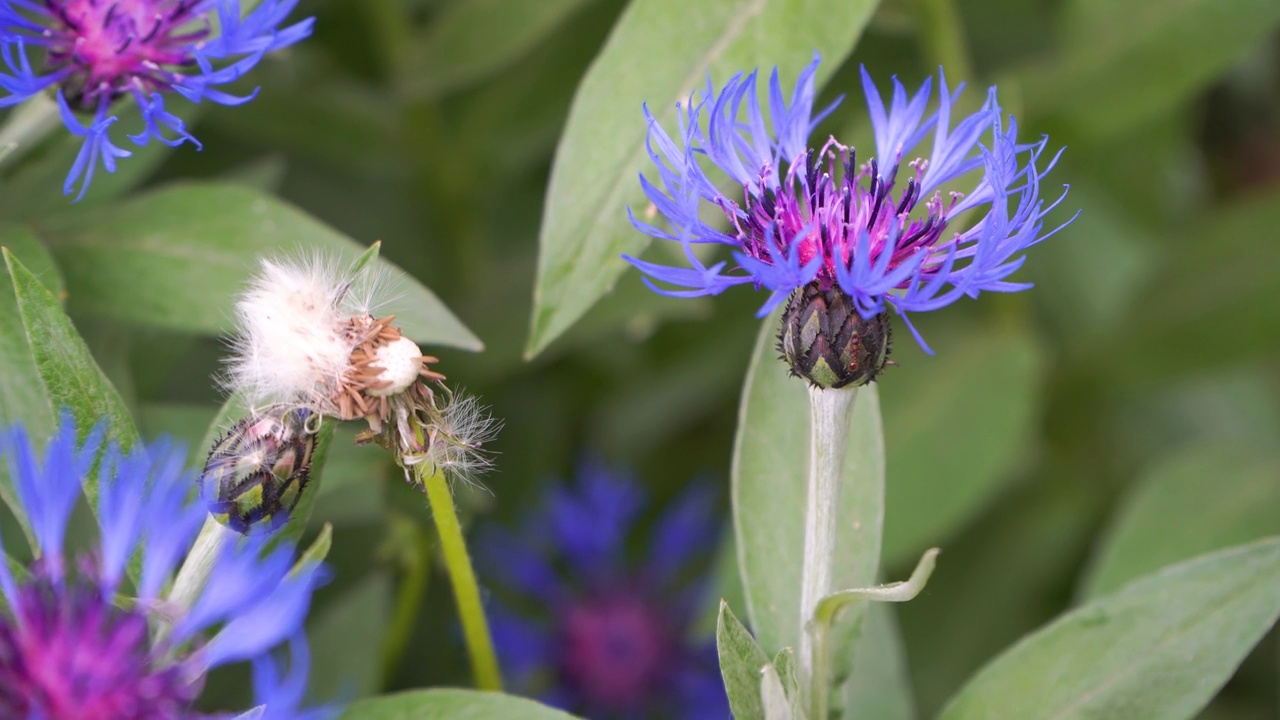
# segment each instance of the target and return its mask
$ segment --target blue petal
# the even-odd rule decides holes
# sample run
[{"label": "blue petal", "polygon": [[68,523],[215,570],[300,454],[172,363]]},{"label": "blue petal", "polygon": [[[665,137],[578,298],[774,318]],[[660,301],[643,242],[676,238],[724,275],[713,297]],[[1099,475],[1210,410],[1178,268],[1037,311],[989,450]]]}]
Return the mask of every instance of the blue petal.
[{"label": "blue petal", "polygon": [[75,201],[82,199],[90,184],[99,160],[108,173],[114,173],[116,158],[131,156],[131,152],[122,149],[112,144],[108,136],[108,130],[119,118],[107,115],[108,106],[105,102],[101,104],[93,121],[87,126],[81,124],[67,104],[60,89],[57,96],[61,117],[66,127],[73,135],[86,138],[64,183],[64,194],[70,195],[79,179],[80,189]]},{"label": "blue petal", "polygon": [[545,603],[552,603],[562,595],[561,581],[543,554],[547,548],[538,547],[536,542],[537,536],[533,531],[521,537],[497,526],[486,526],[476,533],[472,548],[476,556],[477,568],[485,578],[494,580],[503,579],[515,589],[532,596]]},{"label": "blue petal", "polygon": [[[198,151],[202,149],[202,144],[186,130],[184,120],[165,110],[163,95],[156,92],[149,98],[139,92],[135,97],[141,111],[145,127],[143,133],[128,136],[136,145],[145,146],[152,137],[169,147],[175,147],[189,141],[195,145]],[[171,139],[163,136],[163,127],[175,132],[177,137]]]},{"label": "blue petal", "polygon": [[496,654],[500,660],[504,676],[513,687],[529,690],[533,679],[539,671],[555,667],[557,645],[545,627],[517,615],[500,603],[489,603],[486,610]]},{"label": "blue petal", "polygon": [[290,657],[285,670],[286,663],[282,662],[278,665],[272,653],[265,653],[253,660],[253,677],[256,714],[246,713],[240,718],[258,720],[333,720],[341,714],[341,707],[335,703],[304,710],[303,706],[309,671],[310,655],[305,636],[300,632],[290,638],[288,645]]},{"label": "blue petal", "polygon": [[105,425],[100,423],[94,427],[78,450],[76,446],[76,429],[70,412],[64,410],[56,433],[48,440],[43,465],[38,464],[29,438],[20,426],[12,428],[7,445],[8,465],[20,503],[25,511],[39,546],[39,556],[55,576],[60,576],[63,568],[63,548],[66,526],[72,510],[81,492],[82,484],[96,457],[105,431]]},{"label": "blue petal", "polygon": [[594,578],[607,571],[621,551],[623,542],[645,501],[645,493],[627,477],[606,467],[597,460],[585,460],[576,486],[559,487],[554,489],[549,500],[548,512],[560,549],[583,576]]},{"label": "blue petal", "polygon": [[[0,87],[8,93],[8,97],[0,97],[0,107],[9,107],[23,102],[67,76],[69,69],[60,70],[45,76],[38,76],[33,70],[26,52],[24,37],[17,36],[12,37],[0,37],[0,53],[11,74],[0,73]],[[4,11],[0,9],[0,17],[6,20],[5,25],[11,25]]]},{"label": "blue petal", "polygon": [[180,642],[203,630],[227,619],[241,615],[261,599],[274,591],[288,571],[292,562],[292,547],[282,546],[262,557],[265,540],[259,536],[252,536],[243,539],[233,538],[228,540],[217,557],[211,575],[217,580],[206,584],[191,608],[175,627],[173,634],[174,640]]},{"label": "blue petal", "polygon": [[[184,453],[169,442],[160,441],[147,448],[136,446],[124,457],[114,447],[101,464],[99,487],[99,519],[102,530],[101,561],[102,590],[106,599],[112,596],[144,531],[148,533],[148,551],[144,564],[146,580],[139,592],[141,597],[155,599],[164,577],[169,575],[195,527],[203,520],[204,512],[198,504],[185,502],[186,492],[194,478],[183,473]],[[158,495],[178,501],[157,506],[151,500]]]},{"label": "blue petal", "polygon": [[866,69],[862,66],[861,74],[874,134],[880,175],[882,179],[891,180],[900,159],[916,146],[936,120],[936,115],[925,118],[924,111],[930,94],[932,78],[928,78],[917,93],[908,101],[904,86],[894,76],[893,81],[894,90],[891,105],[887,114],[878,90]]},{"label": "blue petal", "polygon": [[653,531],[649,559],[649,570],[659,582],[670,582],[691,558],[705,557],[707,553],[715,549],[721,530],[716,514],[716,488],[709,483],[697,482],[686,490],[662,515]]},{"label": "blue petal", "polygon": [[[166,581],[190,546],[207,515],[203,504],[191,497],[190,489],[196,485],[195,476],[182,470],[181,463],[170,462],[153,470],[149,490],[145,495],[144,523],[142,531],[146,548],[143,561],[139,593],[141,597],[151,599],[158,598]],[[144,483],[146,475],[134,475],[130,483]]]},{"label": "blue petal", "polygon": [[298,0],[265,0],[246,16],[241,17],[241,4],[239,0],[215,0],[221,31],[219,36],[206,43],[202,50],[208,57],[219,59],[240,55],[266,53],[292,45],[310,36],[313,30],[314,18],[309,18],[281,30],[276,29],[298,4]]},{"label": "blue petal", "polygon": [[[211,667],[259,656],[299,631],[306,616],[314,588],[329,575],[320,564],[310,564],[283,576],[274,573],[278,566],[265,564],[257,569],[260,582],[244,584],[259,591],[247,600],[226,603],[224,612],[215,614],[228,618],[227,622],[202,650],[205,662]],[[286,571],[292,559],[292,547],[282,547],[274,553],[284,557]],[[216,566],[212,578],[221,584],[223,570]],[[201,600],[211,594],[206,590]],[[199,604],[191,614],[196,615]]]}]

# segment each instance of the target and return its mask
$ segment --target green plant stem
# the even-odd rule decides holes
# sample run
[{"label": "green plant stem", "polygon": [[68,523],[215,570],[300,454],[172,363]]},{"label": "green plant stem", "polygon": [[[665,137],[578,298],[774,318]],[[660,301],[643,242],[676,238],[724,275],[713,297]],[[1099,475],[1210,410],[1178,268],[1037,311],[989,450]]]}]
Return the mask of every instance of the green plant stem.
[{"label": "green plant stem", "polygon": [[392,517],[393,534],[403,546],[400,550],[402,557],[403,575],[390,625],[387,630],[383,654],[383,673],[384,683],[389,683],[407,648],[414,625],[421,610],[428,585],[431,553],[433,544],[429,532],[419,526],[412,520],[402,517]]},{"label": "green plant stem", "polygon": [[833,591],[833,565],[836,549],[840,488],[852,412],[858,388],[824,389],[810,387],[809,393],[811,412],[809,465],[802,572],[799,662],[801,667],[800,678],[811,678],[809,703],[811,720],[824,720],[827,714],[827,662],[825,648],[816,645],[810,632],[810,624],[821,600]]},{"label": "green plant stem", "polygon": [[[180,612],[189,609],[201,593],[223,548],[237,537],[236,533],[215,520],[212,516],[208,516],[192,547],[178,573],[166,599],[168,603]],[[163,622],[155,629],[156,641],[162,640],[171,628],[170,623]]]},{"label": "green plant stem", "polygon": [[450,577],[476,684],[480,690],[500,691],[502,687],[500,674],[480,596],[478,586],[467,550],[451,493],[445,476],[437,470],[427,475],[419,464],[418,479],[425,488],[432,515],[436,524],[446,568]]},{"label": "green plant stem", "polygon": [[930,64],[943,67],[953,86],[957,80],[973,80],[973,69],[962,20],[953,0],[915,0],[915,11],[925,60]]}]

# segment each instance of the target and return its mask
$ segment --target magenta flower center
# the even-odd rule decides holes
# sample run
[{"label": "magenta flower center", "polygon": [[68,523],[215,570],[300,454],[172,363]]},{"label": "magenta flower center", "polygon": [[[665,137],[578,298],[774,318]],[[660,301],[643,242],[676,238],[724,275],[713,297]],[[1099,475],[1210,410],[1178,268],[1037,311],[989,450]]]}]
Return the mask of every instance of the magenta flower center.
[{"label": "magenta flower center", "polygon": [[168,88],[179,75],[167,68],[193,63],[190,53],[191,44],[207,37],[210,31],[206,20],[192,14],[197,0],[50,0],[47,5],[55,20],[45,40],[49,70],[68,70],[71,78],[69,99],[93,111],[103,99],[108,101],[130,89],[147,93]]},{"label": "magenta flower center", "polygon": [[44,578],[19,586],[18,599],[10,617],[0,617],[0,718],[40,717],[44,720],[76,720],[86,718],[108,718],[112,720],[176,720],[190,716],[187,711],[200,688],[199,680],[192,682],[180,666],[157,667],[149,642],[147,620],[142,613],[123,610],[103,601],[96,585],[69,580],[58,585]]},{"label": "magenta flower center", "polygon": [[668,659],[672,656],[675,645],[665,618],[641,598],[628,595],[592,599],[572,606],[562,618],[562,671],[568,680],[592,706],[608,710],[625,711],[650,703],[664,676]]},{"label": "magenta flower center", "polygon": [[[832,139],[816,154],[811,150],[791,164],[777,190],[768,188],[766,180],[772,172],[767,168],[761,174],[761,196],[745,193],[745,219],[736,205],[722,198],[720,204],[733,225],[744,253],[769,264],[778,253],[789,255],[794,247],[803,266],[819,256],[823,259],[816,280],[824,291],[837,285],[836,264],[848,267],[857,250],[859,234],[867,233],[866,260],[874,265],[885,252],[891,253],[887,271],[895,269],[924,249],[933,248],[939,250],[923,262],[924,273],[944,260],[947,243],[939,244],[948,223],[948,209],[937,192],[923,204],[924,213],[916,212],[921,203],[920,178],[928,161],[918,160],[910,164],[916,175],[908,180],[906,188],[895,198],[893,180],[881,179],[875,159],[858,168],[853,151]],[[952,207],[962,196],[952,193]],[[886,177],[896,176],[896,166]]]}]

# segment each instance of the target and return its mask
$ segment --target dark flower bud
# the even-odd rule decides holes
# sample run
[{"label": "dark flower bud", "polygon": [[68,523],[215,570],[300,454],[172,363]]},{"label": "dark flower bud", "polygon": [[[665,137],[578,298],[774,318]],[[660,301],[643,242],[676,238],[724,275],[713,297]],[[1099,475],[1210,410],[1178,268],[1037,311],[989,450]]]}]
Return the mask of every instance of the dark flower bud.
[{"label": "dark flower bud", "polygon": [[794,376],[806,379],[814,386],[824,388],[839,388],[851,385],[862,386],[874,381],[886,364],[890,349],[890,325],[887,313],[881,313],[868,320],[863,319],[847,294],[837,287],[825,290],[812,283],[793,293],[787,302],[779,335],[778,348]]},{"label": "dark flower bud", "polygon": [[247,533],[253,526],[264,523],[273,529],[286,521],[298,502],[309,480],[309,473],[321,416],[306,409],[292,408],[254,414],[236,423],[212,448],[200,478],[201,487],[215,519],[240,533]]}]

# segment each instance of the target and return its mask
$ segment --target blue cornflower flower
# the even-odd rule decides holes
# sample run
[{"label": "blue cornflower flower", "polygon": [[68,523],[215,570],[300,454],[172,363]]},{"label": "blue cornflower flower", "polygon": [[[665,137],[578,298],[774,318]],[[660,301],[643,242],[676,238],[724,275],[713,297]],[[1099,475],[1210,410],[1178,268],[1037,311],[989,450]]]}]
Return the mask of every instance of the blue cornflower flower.
[{"label": "blue cornflower flower", "polygon": [[[1043,231],[1043,218],[1064,196],[1046,205],[1040,196],[1040,184],[1059,156],[1043,161],[1047,139],[1020,144],[1014,119],[1004,122],[993,86],[981,108],[953,125],[951,115],[964,85],[951,90],[940,72],[938,108],[927,114],[931,79],[912,97],[895,77],[889,108],[864,68],[862,80],[875,138],[875,157],[858,166],[854,150],[830,138],[816,152],[807,144],[812,131],[836,106],[814,113],[816,58],[800,74],[788,103],[775,68],[769,81],[769,125],[756,90],[757,72],[735,75],[717,92],[709,81],[701,98],[677,105],[680,123],[674,139],[646,108],[649,153],[657,169],[657,184],[641,174],[642,190],[670,227],[653,226],[630,214],[633,226],[649,236],[681,243],[690,267],[672,267],[623,256],[648,276],[644,281],[659,294],[683,297],[717,294],[734,285],[751,284],[771,292],[759,313],[762,318],[800,288],[843,295],[865,321],[891,308],[900,315],[938,309],[964,296],[976,297],[982,291],[1018,292],[1031,285],[1006,279],[1025,261],[1024,251],[1058,231]],[[727,261],[707,267],[694,251],[694,245],[710,243],[732,247],[735,264],[726,269]],[[722,191],[705,166],[710,164],[742,190],[739,201]],[[703,200],[717,206],[727,219],[727,230],[707,222],[701,214]],[[967,193],[943,191],[972,173],[977,178]],[[934,141],[928,158],[915,156],[913,151],[931,133]],[[904,158],[911,170],[902,191],[894,193]],[[961,213],[972,219],[962,230],[947,232]],[[653,280],[683,289],[659,288]]]},{"label": "blue cornflower flower", "polygon": [[[0,616],[0,717],[63,720],[91,717],[118,720],[174,720],[204,716],[192,709],[209,669],[250,659],[255,665],[257,708],[244,716],[277,720],[332,717],[332,709],[299,710],[308,662],[300,632],[321,568],[316,563],[293,570],[293,548],[285,545],[267,551],[264,535],[229,544],[216,556],[209,582],[186,607],[164,598],[165,587],[208,514],[193,492],[195,478],[182,471],[183,454],[164,442],[122,453],[110,446],[100,458],[98,514],[100,530],[95,546],[71,559],[64,544],[69,517],[103,445],[101,425],[77,448],[75,429],[68,414],[49,443],[41,464],[21,427],[0,435],[0,447],[36,542],[34,563],[20,572],[0,562],[0,588],[10,612]],[[293,661],[283,674],[269,654],[286,640],[291,640]],[[140,555],[140,572],[135,583],[126,577],[128,564]]]},{"label": "blue cornflower flower", "polygon": [[[705,563],[720,534],[711,487],[696,484],[660,516],[648,538],[648,553],[637,562],[627,556],[626,543],[645,505],[645,492],[628,477],[590,462],[574,485],[555,486],[543,506],[530,517],[519,535],[490,525],[481,532],[476,548],[483,572],[506,587],[510,604],[494,601],[489,611],[495,645],[510,685],[518,691],[593,720],[612,718],[649,718],[707,720],[730,717],[713,638],[694,636],[690,629],[706,598]],[[532,612],[518,612],[521,597]]]},{"label": "blue cornflower flower", "polygon": [[[0,108],[19,103],[48,88],[57,87],[63,121],[74,134],[85,137],[84,147],[67,177],[63,192],[69,194],[80,184],[79,199],[88,187],[97,161],[112,173],[115,159],[130,154],[109,142],[108,131],[115,119],[110,108],[120,97],[131,96],[141,109],[145,127],[142,133],[127,136],[140,147],[155,139],[172,147],[187,141],[201,147],[177,116],[165,110],[162,93],[176,92],[196,104],[205,99],[224,105],[239,105],[253,98],[257,91],[241,98],[215,88],[243,77],[267,53],[291,45],[311,35],[313,18],[280,28],[299,0],[263,0],[243,18],[240,0],[8,0],[0,0],[0,53],[10,73],[0,72]],[[36,72],[28,55],[34,49],[40,49],[44,66]],[[87,128],[74,118],[74,111],[94,117]]]}]

